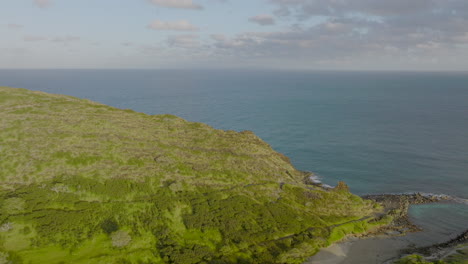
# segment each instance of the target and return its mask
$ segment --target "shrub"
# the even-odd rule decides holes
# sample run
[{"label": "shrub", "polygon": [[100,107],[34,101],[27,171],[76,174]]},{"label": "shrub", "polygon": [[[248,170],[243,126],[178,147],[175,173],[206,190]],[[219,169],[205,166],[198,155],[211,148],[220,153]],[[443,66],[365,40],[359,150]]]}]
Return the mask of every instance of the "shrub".
[{"label": "shrub", "polygon": [[118,224],[112,219],[106,219],[106,220],[102,222],[101,227],[105,233],[110,234],[118,230],[119,228]]}]

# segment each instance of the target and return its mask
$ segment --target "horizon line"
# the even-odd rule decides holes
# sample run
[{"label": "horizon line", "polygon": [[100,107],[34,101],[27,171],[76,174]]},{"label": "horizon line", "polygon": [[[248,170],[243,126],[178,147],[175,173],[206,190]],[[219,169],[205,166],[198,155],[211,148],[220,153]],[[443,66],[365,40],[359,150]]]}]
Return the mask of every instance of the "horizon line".
[{"label": "horizon line", "polygon": [[249,68],[0,68],[0,71],[6,71],[13,70],[17,71],[26,70],[24,71],[33,70],[38,71],[45,70],[43,71],[52,70],[62,70],[66,71],[70,70],[91,71],[100,71],[98,70],[106,71],[113,70],[117,71],[121,70],[123,71],[127,70],[144,71],[270,71],[293,72],[344,72],[355,73],[366,72],[370,73],[373,72],[377,73],[381,72],[396,73],[467,73],[468,75],[468,70],[437,70],[393,69],[323,69],[301,69],[265,68],[257,68],[251,67]]}]

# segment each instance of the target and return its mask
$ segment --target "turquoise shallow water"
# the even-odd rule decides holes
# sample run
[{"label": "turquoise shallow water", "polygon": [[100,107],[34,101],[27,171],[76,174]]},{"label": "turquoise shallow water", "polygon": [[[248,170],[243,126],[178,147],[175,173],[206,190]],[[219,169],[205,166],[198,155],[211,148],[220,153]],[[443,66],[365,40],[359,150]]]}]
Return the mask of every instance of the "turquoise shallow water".
[{"label": "turquoise shallow water", "polygon": [[412,221],[419,225],[424,231],[408,235],[404,239],[420,246],[430,245],[436,243],[441,243],[456,237],[460,233],[468,229],[468,206],[461,204],[452,204],[442,203],[440,204],[432,204],[412,206],[409,211]]},{"label": "turquoise shallow water", "polygon": [[338,244],[332,245],[330,248],[324,249],[316,255],[310,258],[305,264],[351,264],[374,263],[390,264],[401,257],[401,250],[416,247],[422,247],[444,242],[454,238],[462,232],[461,228],[466,228],[467,221],[466,216],[468,212],[468,207],[461,204],[454,204],[440,203],[438,204],[432,204],[412,206],[410,209],[411,220],[424,229],[424,231],[415,233],[411,233],[405,236],[383,237],[377,237],[362,239],[350,239]]},{"label": "turquoise shallow water", "polygon": [[[128,108],[151,114],[171,113],[192,121],[205,122],[219,129],[252,130],[279,151],[287,155],[299,169],[313,171],[327,184],[334,185],[339,180],[345,180],[356,194],[418,192],[449,194],[468,199],[468,73],[432,73],[298,72],[248,71],[118,70],[0,70],[0,85],[18,87],[76,96],[93,100],[121,108]],[[446,211],[429,206],[411,210],[414,216],[426,214],[444,215]],[[468,212],[461,210],[460,219],[468,221]],[[456,220],[458,226],[468,226]]]}]

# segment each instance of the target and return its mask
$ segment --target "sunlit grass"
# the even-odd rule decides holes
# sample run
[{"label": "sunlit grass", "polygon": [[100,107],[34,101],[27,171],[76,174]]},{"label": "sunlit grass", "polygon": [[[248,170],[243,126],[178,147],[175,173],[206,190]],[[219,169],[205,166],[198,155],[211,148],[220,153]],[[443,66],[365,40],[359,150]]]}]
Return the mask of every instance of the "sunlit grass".
[{"label": "sunlit grass", "polygon": [[[360,233],[381,223],[371,223],[367,220],[351,222],[372,214],[379,209],[372,202],[364,200],[345,191],[331,191],[303,184],[306,174],[295,169],[288,160],[252,133],[216,130],[204,124],[189,122],[171,115],[152,116],[128,110],[122,110],[76,98],[2,87],[0,91],[0,245],[1,257],[16,263],[196,263],[204,262],[225,263],[253,262],[258,263],[298,263],[319,249],[352,233]],[[111,240],[122,239],[122,244]]]}]

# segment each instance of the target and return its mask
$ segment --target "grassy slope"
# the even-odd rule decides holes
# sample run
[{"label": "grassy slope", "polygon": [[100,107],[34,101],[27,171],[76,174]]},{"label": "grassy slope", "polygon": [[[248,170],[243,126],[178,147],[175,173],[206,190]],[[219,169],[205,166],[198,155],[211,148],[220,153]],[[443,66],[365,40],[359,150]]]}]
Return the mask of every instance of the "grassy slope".
[{"label": "grassy slope", "polygon": [[[238,132],[216,130],[204,124],[188,122],[172,115],[152,116],[128,110],[121,110],[86,100],[0,86],[0,263],[140,263],[300,263],[303,259],[347,234],[361,232],[379,223],[369,218],[357,221],[375,212],[375,205],[343,190],[328,191],[303,184],[304,173],[296,170],[286,157],[272,150],[270,146],[250,132]],[[127,239],[116,236],[123,233]]]}]

